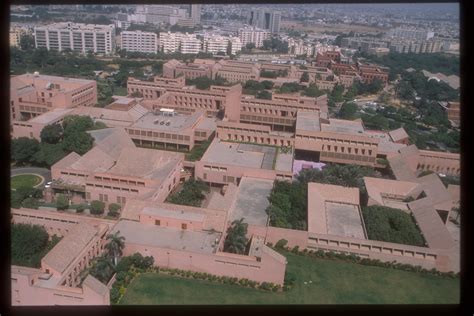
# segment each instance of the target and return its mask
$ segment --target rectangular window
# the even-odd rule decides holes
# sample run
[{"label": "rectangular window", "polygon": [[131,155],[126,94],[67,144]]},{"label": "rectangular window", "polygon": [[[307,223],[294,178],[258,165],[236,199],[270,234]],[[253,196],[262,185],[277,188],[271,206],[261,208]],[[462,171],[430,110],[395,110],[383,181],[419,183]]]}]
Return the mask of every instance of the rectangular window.
[{"label": "rectangular window", "polygon": [[187,228],[187,224],[186,223],[182,223],[181,228],[184,230],[188,229]]},{"label": "rectangular window", "polygon": [[160,220],[155,220],[155,225],[160,226]]}]

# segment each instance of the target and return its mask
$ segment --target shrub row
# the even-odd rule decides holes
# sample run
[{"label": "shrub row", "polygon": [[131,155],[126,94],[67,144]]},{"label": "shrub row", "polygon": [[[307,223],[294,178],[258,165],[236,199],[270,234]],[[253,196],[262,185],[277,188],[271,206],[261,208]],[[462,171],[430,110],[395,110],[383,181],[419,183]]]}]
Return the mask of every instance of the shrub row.
[{"label": "shrub row", "polygon": [[159,272],[171,275],[185,278],[205,280],[218,283],[225,284],[239,285],[241,286],[258,289],[276,292],[283,288],[280,285],[269,282],[265,282],[259,283],[255,281],[244,278],[240,279],[235,277],[219,276],[207,273],[196,272],[177,269],[158,268],[154,268],[155,272]]},{"label": "shrub row", "polygon": [[[337,260],[371,266],[375,266],[395,269],[439,276],[453,278],[458,278],[461,274],[452,272],[442,272],[434,268],[430,269],[426,269],[418,265],[415,266],[394,261],[389,262],[385,262],[378,259],[362,258],[356,255],[352,254],[337,253],[333,251],[316,250],[311,250],[305,249],[300,251],[298,245],[292,248],[288,247],[281,247],[275,246],[274,249],[281,252],[290,251],[293,253],[314,258]],[[276,245],[286,244],[287,243],[281,240]],[[266,245],[271,247],[271,243]]]}]

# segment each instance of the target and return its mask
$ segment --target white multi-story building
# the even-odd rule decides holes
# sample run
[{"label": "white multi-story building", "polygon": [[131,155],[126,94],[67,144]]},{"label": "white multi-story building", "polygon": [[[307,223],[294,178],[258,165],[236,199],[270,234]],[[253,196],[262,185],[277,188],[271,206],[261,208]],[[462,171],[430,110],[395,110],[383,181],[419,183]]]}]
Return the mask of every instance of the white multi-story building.
[{"label": "white multi-story building", "polygon": [[191,36],[186,36],[181,39],[179,51],[184,54],[197,54],[201,50],[202,42],[201,40]]},{"label": "white multi-story building", "polygon": [[392,37],[403,38],[401,39],[422,40],[427,40],[434,37],[434,32],[429,30],[419,29],[409,28],[399,27],[393,29],[389,31],[387,35]]},{"label": "white multi-story building", "polygon": [[229,38],[224,36],[208,35],[206,34],[204,37],[204,50],[209,53],[216,54],[220,52],[227,53],[227,49],[229,44]]},{"label": "white multi-story building", "polygon": [[43,47],[49,50],[61,51],[68,49],[84,54],[90,51],[101,54],[111,54],[115,49],[115,44],[114,40],[115,34],[115,28],[113,24],[108,25],[83,24],[67,22],[62,22],[34,28],[35,42],[36,49]]},{"label": "white multi-story building", "polygon": [[159,34],[159,48],[161,52],[167,53],[180,52],[184,54],[197,54],[201,49],[202,43],[200,39],[197,39],[195,34],[163,32]]},{"label": "white multi-story building", "polygon": [[230,37],[229,39],[231,47],[231,54],[236,56],[237,52],[241,51],[242,45],[241,41],[239,37]]},{"label": "white multi-story building", "polygon": [[244,46],[250,43],[254,43],[257,48],[264,46],[263,45],[263,41],[269,39],[270,39],[271,33],[267,31],[255,28],[249,27],[245,28],[241,28],[238,32],[240,41],[241,41],[242,46]]},{"label": "white multi-story building", "polygon": [[27,34],[27,30],[26,28],[16,27],[10,27],[9,34],[9,45],[12,47],[19,47],[20,45],[20,40],[23,35]]},{"label": "white multi-story building", "polygon": [[131,52],[156,53],[158,49],[158,38],[156,33],[149,32],[135,31],[123,31],[121,34],[121,48]]}]

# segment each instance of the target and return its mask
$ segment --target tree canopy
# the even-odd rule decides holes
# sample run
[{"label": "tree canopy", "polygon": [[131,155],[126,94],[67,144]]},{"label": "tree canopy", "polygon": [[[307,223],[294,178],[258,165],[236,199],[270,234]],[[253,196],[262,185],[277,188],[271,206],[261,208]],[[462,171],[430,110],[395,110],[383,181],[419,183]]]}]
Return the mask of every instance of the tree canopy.
[{"label": "tree canopy", "polygon": [[40,136],[41,142],[51,144],[57,144],[61,139],[63,131],[63,129],[61,125],[57,123],[49,125],[48,125],[43,128],[40,134]]},{"label": "tree canopy", "polygon": [[358,110],[358,107],[356,103],[352,102],[346,102],[344,103],[343,103],[340,109],[338,114],[338,118],[350,120],[357,118],[357,116],[356,114]]},{"label": "tree canopy", "polygon": [[425,242],[424,239],[416,225],[412,215],[401,210],[382,206],[370,206],[361,208],[365,225],[369,239],[418,246],[425,246]]},{"label": "tree canopy", "polygon": [[13,223],[11,226],[11,264],[16,265],[37,268],[41,267],[41,260],[46,254],[59,240],[55,235],[50,244],[48,241],[49,237],[44,227],[38,225],[20,224]]},{"label": "tree canopy", "polygon": [[227,234],[226,238],[224,242],[224,251],[239,254],[244,254],[248,243],[248,240],[246,236],[247,232],[248,224],[244,222],[242,217],[241,219],[232,221],[232,225],[228,227]]},{"label": "tree canopy", "polygon": [[204,193],[210,190],[207,184],[200,180],[191,179],[185,182],[181,190],[169,196],[167,201],[171,203],[183,205],[200,206],[205,197]]}]

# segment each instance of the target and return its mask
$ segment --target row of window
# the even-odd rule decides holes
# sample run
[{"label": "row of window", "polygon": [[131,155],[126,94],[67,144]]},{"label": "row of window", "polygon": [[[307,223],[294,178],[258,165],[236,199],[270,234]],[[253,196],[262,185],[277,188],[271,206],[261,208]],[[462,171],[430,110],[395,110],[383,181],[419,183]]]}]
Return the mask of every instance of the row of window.
[{"label": "row of window", "polygon": [[224,167],[220,167],[214,166],[204,165],[204,170],[214,171],[221,172],[226,172],[227,170],[228,169]]},{"label": "row of window", "polygon": [[122,183],[132,185],[145,186],[145,182],[136,181],[130,180],[113,178],[98,176],[94,176],[95,179],[101,181],[109,181],[117,183]]},{"label": "row of window", "polygon": [[332,145],[334,146],[328,145],[324,145],[323,143],[322,148],[322,150],[345,153],[346,149],[348,154],[362,155],[366,155],[371,156],[373,151],[369,149],[370,150],[362,149],[356,148],[340,146]]},{"label": "row of window", "polygon": [[87,175],[85,174],[76,173],[61,171],[61,173],[60,171],[61,175],[79,176],[80,177],[87,177]]},{"label": "row of window", "polygon": [[296,113],[291,111],[285,111],[274,109],[269,109],[258,107],[243,106],[241,111],[253,113],[267,114],[276,115],[284,117],[288,116],[295,117]]},{"label": "row of window", "polygon": [[160,138],[178,140],[190,141],[190,136],[180,135],[176,134],[172,134],[160,132],[156,132],[140,130],[127,129],[128,133],[131,135],[136,135],[149,137]]},{"label": "row of window", "polygon": [[437,165],[433,165],[427,164],[428,165],[422,164],[418,164],[417,166],[417,170],[429,170],[438,172],[446,170],[446,173],[449,174],[453,173],[454,174],[459,174],[460,172],[460,168],[451,167],[447,167],[445,170],[445,167]]},{"label": "row of window", "polygon": [[249,121],[250,123],[257,122],[266,122],[270,124],[279,124],[284,125],[293,126],[295,122],[295,118],[286,118],[288,119],[276,117],[262,116],[253,116],[249,115],[241,114],[241,121]]},{"label": "row of window", "polygon": [[360,141],[348,140],[332,138],[315,136],[303,135],[297,135],[294,137],[301,139],[310,139],[320,141],[330,142],[344,144],[362,146],[374,146],[378,145],[376,143],[364,142]]},{"label": "row of window", "polygon": [[[53,218],[39,216],[23,214],[15,213],[13,214],[16,216],[31,218],[39,219],[44,220],[54,221],[68,223],[76,224],[78,223],[77,221],[65,220],[64,220]],[[67,230],[66,231],[67,233]]]},{"label": "row of window", "polygon": [[87,183],[86,185],[91,187],[107,189],[121,191],[137,193],[140,192],[136,189],[132,189],[120,187],[113,187],[105,185],[95,184],[91,183]]}]

